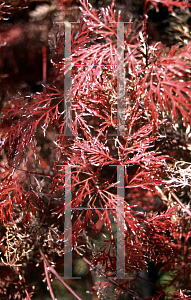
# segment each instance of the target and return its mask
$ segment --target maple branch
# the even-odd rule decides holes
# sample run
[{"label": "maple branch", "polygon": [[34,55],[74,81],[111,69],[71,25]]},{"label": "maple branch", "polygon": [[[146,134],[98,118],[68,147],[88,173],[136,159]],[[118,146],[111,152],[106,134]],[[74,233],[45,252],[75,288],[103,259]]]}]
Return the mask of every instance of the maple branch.
[{"label": "maple branch", "polygon": [[185,213],[186,212],[191,218],[191,212],[188,207],[185,207],[187,206],[183,204],[174,192],[170,192],[170,193],[173,197],[178,203],[181,207]]},{"label": "maple branch", "polygon": [[27,300],[31,300],[31,298],[28,293],[26,289],[25,290],[27,296]]},{"label": "maple branch", "polygon": [[[47,270],[53,273],[57,278],[74,297],[78,300],[82,300],[73,290],[70,286],[68,286],[64,280],[62,278],[51,265],[50,265],[43,252],[40,248],[39,250],[41,255],[46,266],[49,266],[44,269]],[[55,300],[57,298],[53,297],[55,298],[51,298]]]},{"label": "maple branch", "polygon": [[45,45],[43,46],[42,47],[42,58],[43,62],[41,63],[43,63],[42,67],[43,79],[43,92],[47,93],[45,92],[47,92],[46,88],[47,74],[47,50]]},{"label": "maple branch", "polygon": [[47,272],[48,267],[44,259],[43,264],[44,262],[44,268],[47,281],[48,286],[49,288],[50,294],[53,300],[57,299],[56,298],[54,294],[54,293],[50,280],[49,276],[48,271]]}]

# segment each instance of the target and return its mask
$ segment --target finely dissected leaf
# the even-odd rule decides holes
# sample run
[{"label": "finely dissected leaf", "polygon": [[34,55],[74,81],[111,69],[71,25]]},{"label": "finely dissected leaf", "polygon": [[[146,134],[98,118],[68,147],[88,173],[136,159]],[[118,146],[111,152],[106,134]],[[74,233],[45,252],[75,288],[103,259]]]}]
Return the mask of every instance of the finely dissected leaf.
[{"label": "finely dissected leaf", "polygon": [[[124,61],[127,66],[129,74],[132,78],[132,82],[127,80],[126,88],[131,91],[131,100],[139,99],[143,102],[146,109],[151,112],[152,117],[156,124],[160,110],[164,111],[169,110],[176,121],[177,114],[181,113],[184,123],[190,122],[190,115],[191,107],[190,98],[191,88],[188,80],[190,76],[190,63],[191,49],[189,44],[182,48],[178,45],[173,46],[170,50],[163,45],[158,44],[152,45],[147,45],[147,41],[140,35],[137,39],[137,45],[127,35],[124,41],[124,47],[126,56]],[[83,81],[83,88],[89,89],[92,82],[96,85],[100,85],[100,77],[104,66],[108,66],[116,77],[117,61],[117,23],[113,18],[109,30],[108,28],[107,21],[110,15],[114,16],[111,12],[107,14],[103,11],[103,16],[104,22],[100,21],[99,15],[92,11],[82,2],[86,9],[86,14],[88,17],[85,21],[89,30],[89,34],[91,34],[91,27],[95,35],[102,37],[105,42],[101,44],[91,45],[90,43],[87,53],[82,46],[74,45],[74,51],[72,60],[78,71],[74,78],[73,95],[80,91],[81,85]],[[112,37],[109,43],[106,41]]]},{"label": "finely dissected leaf", "polygon": [[172,115],[176,122],[177,114],[181,113],[184,123],[190,122],[190,118],[191,104],[190,100],[191,90],[189,79],[190,75],[191,53],[191,44],[187,44],[183,49],[177,45],[173,46],[170,50],[166,49],[161,45],[151,45],[148,51],[148,65],[141,74],[142,79],[137,81],[137,88],[135,92],[135,96],[140,98],[144,97],[144,105],[146,109],[150,110],[155,123],[158,117],[158,106],[162,111],[167,109]]},{"label": "finely dissected leaf", "polygon": [[[27,149],[25,148],[30,146],[34,153],[38,155],[38,152],[36,146],[36,137],[35,139],[37,129],[39,126],[43,129],[44,135],[49,125],[58,121],[61,115],[58,109],[59,104],[63,102],[61,95],[56,92],[55,93],[49,94],[45,94],[35,95],[33,100],[30,102],[24,100],[26,104],[22,104],[17,101],[13,100],[4,110],[4,119],[13,119],[13,123],[10,127],[5,129],[2,138],[4,138],[4,143],[2,146],[4,147],[8,145],[9,149],[9,154],[11,154],[14,145],[16,158],[16,162],[25,151]],[[57,103],[52,105],[52,104],[55,99]]]},{"label": "finely dissected leaf", "polygon": [[154,5],[157,6],[159,4],[161,4],[168,7],[169,10],[173,11],[173,6],[176,7],[191,7],[191,3],[190,5],[187,1],[183,1],[169,0],[146,0],[144,6],[146,11],[147,6],[149,3]]},{"label": "finely dissected leaf", "polygon": [[[19,218],[23,216],[25,211],[28,210],[26,214],[28,217],[25,217],[25,220],[30,216],[30,209],[35,216],[36,212],[39,207],[42,207],[42,202],[38,195],[34,192],[26,192],[24,186],[27,180],[26,174],[18,170],[17,172],[10,174],[10,168],[7,168],[7,173],[9,172],[6,177],[2,176],[5,174],[0,174],[2,179],[1,181],[3,184],[0,189],[0,209],[1,221],[4,223],[10,222],[14,224],[14,220]],[[22,214],[18,217],[18,211]],[[5,166],[2,167],[5,168]]]}]

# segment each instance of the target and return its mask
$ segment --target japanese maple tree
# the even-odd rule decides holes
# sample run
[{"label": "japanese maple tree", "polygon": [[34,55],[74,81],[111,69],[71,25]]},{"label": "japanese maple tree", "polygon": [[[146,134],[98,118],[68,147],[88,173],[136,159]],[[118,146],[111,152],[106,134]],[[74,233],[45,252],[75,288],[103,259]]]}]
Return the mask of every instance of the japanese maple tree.
[{"label": "japanese maple tree", "polygon": [[[13,96],[5,103],[2,113],[0,174],[1,178],[0,195],[0,215],[3,228],[1,238],[2,264],[10,273],[8,277],[0,278],[1,295],[10,295],[9,299],[32,299],[35,292],[30,281],[30,268],[34,267],[46,281],[52,298],[56,299],[55,292],[52,286],[52,277],[61,282],[76,299],[82,299],[63,276],[62,266],[65,253],[70,252],[70,232],[64,228],[67,206],[71,206],[72,236],[72,244],[73,256],[81,258],[87,270],[93,270],[99,278],[89,289],[93,299],[107,299],[112,289],[114,294],[113,299],[138,299],[143,299],[142,291],[136,291],[135,287],[137,280],[141,279],[147,283],[149,279],[141,277],[144,271],[150,271],[151,265],[157,274],[157,280],[150,283],[153,292],[149,299],[190,299],[191,238],[190,221],[191,213],[189,204],[191,179],[190,154],[191,88],[190,80],[191,66],[191,42],[176,43],[170,47],[159,42],[152,42],[148,39],[147,24],[147,15],[150,9],[159,9],[159,5],[166,6],[171,14],[177,8],[188,9],[191,5],[185,1],[153,0],[144,2],[143,18],[136,22],[124,23],[124,82],[125,88],[123,100],[124,110],[119,117],[118,86],[119,76],[117,71],[118,53],[117,37],[120,14],[114,11],[114,1],[109,8],[94,10],[86,0],[80,0],[82,17],[78,23],[72,25],[71,40],[71,62],[64,58],[66,23],[55,23],[50,43],[53,49],[52,63],[55,69],[54,76],[51,83],[44,86],[43,92],[36,93],[26,96]],[[124,264],[125,278],[117,278],[117,250],[124,245]],[[124,197],[119,197],[118,174],[119,166],[124,169]],[[66,95],[63,86],[65,75],[71,69],[72,90]],[[71,185],[71,202],[66,204],[64,192]],[[125,231],[119,239],[117,232],[117,225]],[[8,7],[1,3],[0,9],[7,12]],[[119,210],[119,200],[125,201]],[[72,135],[66,133],[67,125]],[[62,8],[65,1],[58,1]],[[71,176],[71,183],[65,179]]]}]

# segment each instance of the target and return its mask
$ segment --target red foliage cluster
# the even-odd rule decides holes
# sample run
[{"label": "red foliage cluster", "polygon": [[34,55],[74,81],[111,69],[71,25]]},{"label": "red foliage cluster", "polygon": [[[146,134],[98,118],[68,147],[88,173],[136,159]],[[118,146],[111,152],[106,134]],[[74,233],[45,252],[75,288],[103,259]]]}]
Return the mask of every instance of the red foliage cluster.
[{"label": "red foliage cluster", "polygon": [[[125,26],[124,39],[125,90],[124,99],[124,111],[125,121],[122,135],[116,135],[117,125],[117,25],[121,17],[114,12],[114,2],[109,9],[94,11],[85,0],[81,0],[83,19],[72,28],[72,73],[71,110],[69,115],[66,109],[64,94],[56,85],[70,67],[61,55],[64,50],[64,25],[60,24],[58,33],[55,37],[55,55],[53,64],[57,71],[54,82],[55,86],[48,86],[47,91],[9,100],[3,111],[4,126],[1,131],[1,140],[2,160],[0,166],[1,185],[0,190],[0,210],[1,222],[8,227],[18,223],[33,246],[31,250],[37,255],[37,260],[43,260],[47,282],[53,299],[54,295],[49,276],[49,271],[58,277],[58,274],[48,261],[52,261],[55,253],[62,255],[68,240],[63,234],[57,216],[64,220],[65,205],[62,192],[66,186],[66,166],[71,166],[71,175],[72,241],[74,252],[82,255],[85,262],[104,277],[95,289],[101,300],[106,298],[108,287],[114,285],[116,289],[116,297],[125,292],[137,299],[143,299],[133,289],[133,285],[150,262],[156,266],[157,270],[169,275],[167,282],[159,285],[152,283],[156,290],[151,299],[190,299],[189,291],[191,282],[190,273],[191,262],[190,217],[189,207],[184,204],[180,205],[176,203],[176,192],[182,199],[190,196],[190,181],[182,179],[177,189],[171,187],[173,164],[180,150],[177,145],[180,141],[179,133],[184,134],[185,140],[189,132],[191,117],[191,87],[190,83],[191,63],[191,43],[174,45],[170,49],[160,43],[148,44],[146,32],[146,13],[150,2],[156,7],[160,3],[172,11],[174,6],[190,6],[187,2],[162,0],[145,1],[145,21],[135,26],[130,23]],[[116,249],[120,244],[115,235],[118,201],[117,186],[117,166],[124,166],[124,210],[119,213],[124,216],[125,268],[126,278],[122,280],[110,279],[116,276]],[[7,260],[6,264],[17,269],[18,274],[24,274],[21,263],[26,260],[28,250],[8,252],[9,237],[4,238],[7,246],[3,261],[15,253],[13,261]],[[164,150],[164,142],[170,129],[177,147],[172,144]],[[100,248],[96,249],[96,233],[105,236]],[[43,157],[43,150],[47,141],[51,148],[47,157]],[[67,136],[64,129],[68,123],[73,136]],[[52,245],[47,247],[53,223],[56,229],[52,230]],[[19,275],[20,281],[26,290],[24,275]],[[185,157],[188,157],[187,143],[183,150]],[[34,232],[30,230],[35,224],[39,228]],[[11,120],[11,125],[6,128],[6,120]],[[25,299],[30,299],[30,294],[26,291]],[[191,176],[187,167],[186,179]],[[69,289],[61,278],[60,281]]]}]

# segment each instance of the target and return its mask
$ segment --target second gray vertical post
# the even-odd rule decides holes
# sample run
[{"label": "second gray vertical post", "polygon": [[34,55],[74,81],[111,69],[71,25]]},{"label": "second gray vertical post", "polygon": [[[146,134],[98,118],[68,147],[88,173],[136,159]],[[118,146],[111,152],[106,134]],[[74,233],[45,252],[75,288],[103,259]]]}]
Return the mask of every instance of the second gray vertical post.
[{"label": "second gray vertical post", "polygon": [[124,23],[122,22],[118,22],[117,25],[117,135],[119,136],[121,135],[125,135],[125,81],[124,60]]},{"label": "second gray vertical post", "polygon": [[117,276],[115,276],[119,279],[124,279],[125,277],[125,251],[124,232],[124,191],[125,193],[124,184],[124,166],[122,165],[118,165],[117,168]]},{"label": "second gray vertical post", "polygon": [[65,213],[64,232],[64,240],[65,238],[64,250],[65,254],[64,255],[64,278],[72,278],[72,233],[71,204],[71,166],[65,166]]}]

